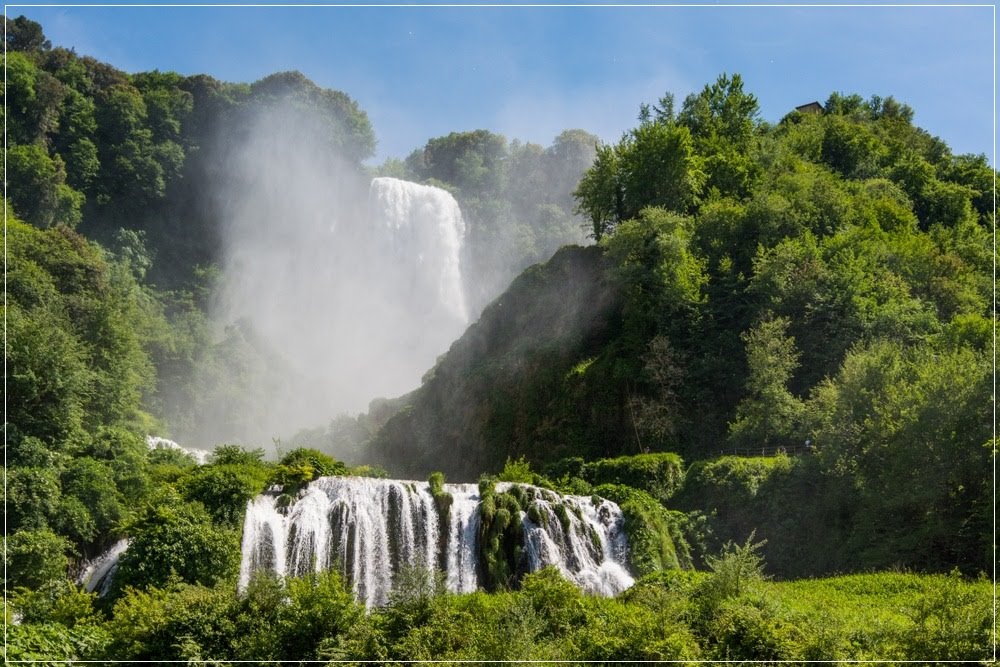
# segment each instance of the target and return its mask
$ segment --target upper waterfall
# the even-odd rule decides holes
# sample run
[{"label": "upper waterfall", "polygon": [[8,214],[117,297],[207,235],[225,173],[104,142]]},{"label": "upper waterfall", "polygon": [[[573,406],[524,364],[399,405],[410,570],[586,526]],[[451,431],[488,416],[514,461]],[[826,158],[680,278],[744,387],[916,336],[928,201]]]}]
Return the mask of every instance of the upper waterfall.
[{"label": "upper waterfall", "polygon": [[458,203],[446,190],[390,178],[376,178],[358,185],[357,202],[347,209],[335,198],[336,182],[310,181],[322,196],[295,198],[301,187],[286,174],[276,173],[277,183],[269,183],[230,215],[240,223],[229,229],[222,273],[212,304],[213,321],[230,342],[244,352],[235,360],[256,364],[218,371],[233,376],[227,384],[243,391],[222,393],[206,412],[198,435],[185,434],[185,440],[195,445],[230,441],[255,442],[326,424],[335,415],[365,410],[372,398],[398,396],[417,388],[424,374],[462,333],[469,322],[462,263],[466,228]]},{"label": "upper waterfall", "polygon": [[384,248],[391,262],[387,268],[397,273],[396,288],[412,294],[414,311],[429,313],[429,319],[442,321],[427,323],[453,328],[455,324],[467,324],[468,316],[461,267],[461,253],[466,229],[459,206],[451,194],[440,188],[387,177],[379,177],[372,180],[369,195],[369,213],[374,237]]}]

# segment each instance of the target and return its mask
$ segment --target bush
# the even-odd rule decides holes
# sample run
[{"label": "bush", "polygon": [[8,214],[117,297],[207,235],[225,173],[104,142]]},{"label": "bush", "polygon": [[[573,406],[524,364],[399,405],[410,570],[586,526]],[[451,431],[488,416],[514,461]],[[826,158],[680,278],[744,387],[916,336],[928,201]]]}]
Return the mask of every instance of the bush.
[{"label": "bush", "polygon": [[988,660],[992,634],[992,621],[988,599],[982,586],[978,590],[967,585],[956,569],[950,575],[935,577],[934,585],[916,599],[906,613],[913,624],[903,633],[902,642],[907,657],[915,660],[938,661],[966,661],[970,662]]},{"label": "bush", "polygon": [[279,626],[281,657],[287,659],[317,659],[319,646],[324,641],[347,634],[351,628],[364,614],[363,607],[356,602],[352,593],[344,584],[339,574],[333,570],[287,581],[288,605],[281,608]]},{"label": "bush", "polygon": [[717,658],[728,660],[744,660],[763,661],[800,659],[797,651],[801,637],[794,626],[783,619],[782,610],[765,598],[758,596],[746,596],[727,600],[715,610],[713,617],[708,622],[708,635]]},{"label": "bush", "polygon": [[181,584],[174,580],[166,588],[150,587],[145,590],[128,589],[114,604],[114,622],[111,626],[113,640],[107,654],[117,659],[144,660],[166,660],[194,662],[231,657],[233,643],[237,637],[232,614],[234,594],[230,587],[208,588],[201,586]]},{"label": "bush", "polygon": [[7,539],[6,549],[7,565],[7,588],[16,586],[34,589],[66,577],[68,562],[67,554],[72,548],[68,540],[46,528],[38,530],[24,530],[16,532]]},{"label": "bush", "polygon": [[184,494],[188,499],[202,503],[217,524],[233,528],[239,527],[242,522],[247,503],[266,488],[270,474],[267,468],[259,464],[253,465],[237,465],[224,464],[199,467],[182,484]]},{"label": "bush", "polygon": [[428,483],[430,492],[434,500],[439,517],[440,525],[445,526],[449,525],[449,515],[451,506],[453,502],[453,497],[447,492],[443,488],[445,480],[443,473],[439,472],[434,472],[429,477]]},{"label": "bush", "polygon": [[646,492],[620,485],[605,484],[594,488],[594,493],[617,503],[622,510],[625,522],[625,530],[629,543],[629,566],[638,577],[659,571],[691,566],[691,557],[689,547],[681,534],[678,516],[665,508]]},{"label": "bush", "polygon": [[240,555],[238,533],[214,526],[209,515],[200,504],[182,502],[179,498],[168,496],[148,505],[126,529],[133,539],[128,549],[122,554],[112,588],[112,596],[116,597],[127,586],[142,588],[165,585],[174,578],[190,583],[211,586],[218,582],[232,579],[238,571]]},{"label": "bush", "polygon": [[676,454],[664,452],[621,457],[612,459],[604,459],[584,464],[580,476],[595,486],[603,484],[618,484],[628,486],[645,491],[663,504],[682,487],[684,480],[683,460]]}]

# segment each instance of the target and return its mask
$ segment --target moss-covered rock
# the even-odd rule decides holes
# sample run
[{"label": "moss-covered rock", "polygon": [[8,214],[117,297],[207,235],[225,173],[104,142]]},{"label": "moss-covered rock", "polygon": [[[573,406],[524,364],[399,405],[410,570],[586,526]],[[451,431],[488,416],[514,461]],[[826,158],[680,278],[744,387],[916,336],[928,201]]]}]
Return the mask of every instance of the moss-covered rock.
[{"label": "moss-covered rock", "polygon": [[606,484],[594,488],[595,494],[616,502],[622,510],[625,520],[625,529],[629,542],[629,564],[634,573],[641,576],[664,570],[692,567],[690,550],[681,530],[682,514],[668,510],[649,494],[640,490],[621,485]]},{"label": "moss-covered rock", "polygon": [[524,539],[521,516],[531,505],[535,492],[533,488],[514,485],[497,492],[494,478],[486,478],[480,481],[480,528],[479,539],[481,575],[480,579],[485,589],[491,591],[515,588],[520,574],[518,568],[521,558]]}]

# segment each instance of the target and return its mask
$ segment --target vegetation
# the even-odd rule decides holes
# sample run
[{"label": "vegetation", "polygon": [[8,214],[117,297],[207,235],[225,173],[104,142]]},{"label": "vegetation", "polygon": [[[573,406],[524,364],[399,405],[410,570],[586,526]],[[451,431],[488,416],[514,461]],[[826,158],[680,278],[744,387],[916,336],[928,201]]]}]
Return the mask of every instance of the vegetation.
[{"label": "vegetation", "polygon": [[[389,605],[366,614],[333,571],[288,582],[286,586],[264,576],[254,580],[244,595],[236,595],[232,586],[209,587],[174,583],[141,591],[132,589],[116,602],[110,620],[95,610],[95,598],[67,586],[17,594],[11,604],[25,621],[10,627],[8,655],[13,660],[42,656],[66,660],[111,659],[304,661],[309,660],[586,660],[607,661],[693,659],[708,660],[955,660],[976,661],[988,658],[991,584],[984,580],[969,582],[956,575],[872,574],[772,583],[757,577],[746,577],[738,591],[722,582],[731,566],[720,564],[718,572],[657,575],[641,580],[618,599],[588,597],[550,568],[529,575],[519,591],[457,595],[446,593],[396,596]],[[743,562],[738,548],[721,558]]]},{"label": "vegetation", "polygon": [[[472,302],[513,281],[409,395],[373,402],[369,414],[335,419],[329,429],[302,433],[272,462],[260,450],[220,443],[205,466],[178,450],[149,450],[149,433],[183,432],[207,415],[232,424],[249,418],[220,369],[234,368],[263,392],[273,356],[241,325],[214,341],[205,314],[221,254],[211,188],[231,178],[226,161],[261,114],[290,114],[320,148],[342,154],[354,178],[365,179],[376,139],[366,114],[346,94],[320,88],[298,73],[277,73],[250,85],[161,72],[130,74],[49,43],[37,23],[5,18],[9,201],[5,201],[7,362],[6,578],[9,659],[14,660],[586,660],[984,660],[993,634],[986,572],[992,559],[991,414],[993,171],[984,156],[959,155],[912,123],[913,110],[890,98],[832,94],[819,114],[790,113],[774,126],[763,122],[739,75],[723,76],[676,107],[670,95],[640,108],[639,125],[610,145],[574,129],[544,148],[480,130],[434,138],[407,158],[373,170],[444,186],[456,194],[470,220],[470,262],[495,277]],[[452,503],[443,479],[481,479],[479,550],[483,592],[448,594],[439,578],[403,571],[388,606],[366,612],[335,572],[279,580],[260,575],[236,593],[240,532],[248,501],[275,484],[290,499],[318,476],[392,474],[427,479],[444,526]],[[614,500],[624,512],[636,585],[614,599],[587,597],[553,570],[522,572],[521,513],[537,522],[547,489]],[[74,581],[87,563],[124,537],[131,540],[106,596],[87,593]],[[594,245],[556,248],[579,237],[576,212],[587,218]],[[332,443],[364,464],[351,468],[325,451]],[[570,523],[569,504],[552,501],[553,520]]]},{"label": "vegetation", "polygon": [[468,226],[466,258],[468,275],[477,276],[476,285],[470,287],[469,299],[473,311],[479,312],[489,299],[498,294],[526,267],[549,258],[560,246],[585,242],[582,220],[575,214],[574,189],[581,176],[592,164],[598,137],[575,128],[560,133],[549,147],[520,142],[486,130],[454,133],[429,140],[424,147],[414,151],[403,162],[391,161],[381,168],[384,174],[444,187],[456,196]]},{"label": "vegetation", "polygon": [[[706,522],[702,533],[714,549],[757,530],[776,573],[793,576],[894,567],[980,572],[988,561],[990,425],[991,231],[995,221],[983,195],[992,190],[992,171],[982,156],[954,156],[943,143],[912,124],[912,111],[894,100],[832,94],[820,114],[791,113],[773,127],[757,120],[757,103],[738,76],[723,77],[686,100],[677,114],[669,97],[642,112],[639,126],[617,144],[603,147],[576,192],[578,206],[593,222],[597,248],[561,250],[549,262],[525,271],[444,356],[424,384],[372,439],[372,452],[391,471],[414,475],[435,464],[451,475],[468,476],[518,457],[560,479],[634,484]],[[593,460],[647,452],[676,453],[694,464],[676,500],[671,495],[681,474],[658,490],[638,478],[593,476],[612,465]],[[759,481],[738,461],[715,460],[721,453],[795,453],[757,464],[769,470]]]}]

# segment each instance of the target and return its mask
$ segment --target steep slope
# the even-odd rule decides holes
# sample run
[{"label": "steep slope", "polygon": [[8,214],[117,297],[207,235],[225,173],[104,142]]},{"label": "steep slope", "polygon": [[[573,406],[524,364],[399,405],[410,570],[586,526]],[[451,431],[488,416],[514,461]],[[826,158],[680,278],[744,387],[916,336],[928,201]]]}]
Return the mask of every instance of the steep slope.
[{"label": "steep slope", "polygon": [[[529,459],[545,461],[591,449],[598,455],[597,431],[580,426],[592,418],[579,412],[576,399],[589,390],[574,370],[585,360],[592,359],[613,337],[620,318],[621,298],[606,279],[606,261],[601,248],[568,246],[559,251],[549,262],[529,268],[496,300],[439,361],[420,388],[406,397],[402,409],[382,428],[371,445],[370,456],[396,475],[423,477],[433,470],[442,470],[452,479],[472,480],[483,471],[500,467],[508,456],[526,455]],[[584,443],[578,439],[585,429],[590,434]]]}]

